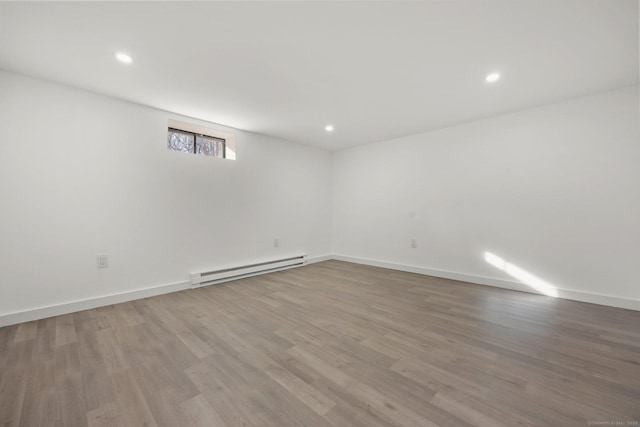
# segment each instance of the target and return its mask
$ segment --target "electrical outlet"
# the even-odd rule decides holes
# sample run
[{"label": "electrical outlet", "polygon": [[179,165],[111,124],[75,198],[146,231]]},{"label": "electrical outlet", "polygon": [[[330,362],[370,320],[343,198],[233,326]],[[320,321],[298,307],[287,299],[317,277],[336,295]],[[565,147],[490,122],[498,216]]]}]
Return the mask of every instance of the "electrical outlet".
[{"label": "electrical outlet", "polygon": [[273,241],[273,247],[279,247],[279,238],[274,238]]},{"label": "electrical outlet", "polygon": [[417,239],[410,239],[410,247],[413,248],[417,248]]},{"label": "electrical outlet", "polygon": [[97,268],[104,268],[108,267],[109,263],[109,256],[106,254],[101,254],[97,255]]}]

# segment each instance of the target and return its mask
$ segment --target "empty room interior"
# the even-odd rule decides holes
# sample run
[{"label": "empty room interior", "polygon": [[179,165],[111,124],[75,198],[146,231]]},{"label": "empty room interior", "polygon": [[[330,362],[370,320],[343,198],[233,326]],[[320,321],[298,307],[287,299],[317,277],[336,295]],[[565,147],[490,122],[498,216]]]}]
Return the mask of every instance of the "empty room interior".
[{"label": "empty room interior", "polygon": [[12,426],[246,426],[416,426],[640,426],[640,203],[639,0],[427,0],[423,1],[42,1],[0,1],[0,426]]}]

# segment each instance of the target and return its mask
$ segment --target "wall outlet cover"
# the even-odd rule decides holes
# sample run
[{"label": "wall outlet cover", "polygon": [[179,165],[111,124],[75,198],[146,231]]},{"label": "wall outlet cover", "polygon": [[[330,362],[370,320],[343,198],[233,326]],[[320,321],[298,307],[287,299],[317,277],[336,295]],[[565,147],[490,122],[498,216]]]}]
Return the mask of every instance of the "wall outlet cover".
[{"label": "wall outlet cover", "polygon": [[109,263],[109,256],[106,254],[100,254],[98,255],[97,256],[97,267],[100,268],[104,268],[108,267]]}]

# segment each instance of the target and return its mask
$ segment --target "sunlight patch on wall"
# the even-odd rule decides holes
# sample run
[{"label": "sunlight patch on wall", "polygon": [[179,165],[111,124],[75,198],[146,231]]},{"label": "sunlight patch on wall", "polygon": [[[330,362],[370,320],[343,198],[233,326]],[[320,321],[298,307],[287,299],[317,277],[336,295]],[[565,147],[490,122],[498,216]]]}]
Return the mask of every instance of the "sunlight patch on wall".
[{"label": "sunlight patch on wall", "polygon": [[553,297],[558,297],[558,291],[556,287],[550,284],[527,271],[511,263],[507,262],[502,258],[492,253],[487,251],[484,256],[486,262],[505,272],[514,278],[535,290],[545,295]]}]

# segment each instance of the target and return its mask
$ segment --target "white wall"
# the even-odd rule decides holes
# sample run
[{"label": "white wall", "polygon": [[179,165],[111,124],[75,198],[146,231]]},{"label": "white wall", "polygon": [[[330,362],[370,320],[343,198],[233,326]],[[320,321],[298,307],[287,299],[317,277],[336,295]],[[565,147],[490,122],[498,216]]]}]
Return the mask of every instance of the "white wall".
[{"label": "white wall", "polygon": [[[489,251],[559,288],[576,291],[572,296],[588,293],[609,295],[625,299],[640,300],[640,135],[638,121],[638,86],[394,140],[371,144],[334,153],[334,186],[333,253],[347,257],[360,258],[363,262],[382,261],[381,265],[442,270],[445,277],[449,271],[480,283],[493,283],[482,278],[514,279],[484,261],[484,252]],[[418,249],[410,249],[410,238],[417,238]]]},{"label": "white wall", "polygon": [[[189,272],[223,265],[293,253],[303,252],[312,257],[330,254],[331,156],[330,152],[233,129],[237,136],[237,160],[224,160],[167,151],[166,144],[167,118],[189,121],[224,130],[228,128],[195,121],[161,111],[78,90],[0,71],[0,266],[0,315],[189,280]],[[96,269],[96,254],[109,253],[110,268]],[[280,238],[280,248],[272,247],[272,238]]]},{"label": "white wall", "polygon": [[[482,278],[514,280],[483,261],[484,251],[490,251],[555,285],[582,294],[603,294],[629,300],[640,300],[640,190],[640,132],[638,126],[638,88],[629,88],[432,132],[336,152],[330,152],[237,130],[238,161],[222,160],[171,152],[165,148],[168,117],[225,130],[229,129],[118,100],[0,71],[0,324],[61,312],[33,309],[58,306],[70,311],[88,306],[78,301],[114,302],[108,295],[123,294],[120,300],[183,287],[189,272],[227,264],[299,252],[318,257],[333,253],[342,258],[389,266],[489,283]],[[95,256],[100,253],[110,254],[110,268],[97,270]],[[418,249],[409,248],[410,238],[418,239]],[[274,237],[280,238],[280,248],[271,247]]]}]

